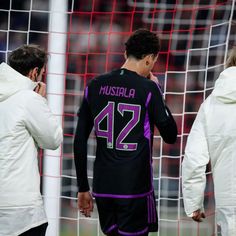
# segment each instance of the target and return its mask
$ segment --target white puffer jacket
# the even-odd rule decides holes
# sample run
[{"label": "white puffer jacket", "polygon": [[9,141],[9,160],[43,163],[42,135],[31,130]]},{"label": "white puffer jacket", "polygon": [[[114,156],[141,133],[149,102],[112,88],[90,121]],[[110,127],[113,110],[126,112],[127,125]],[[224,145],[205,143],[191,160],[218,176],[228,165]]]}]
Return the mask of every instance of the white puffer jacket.
[{"label": "white puffer jacket", "polygon": [[226,206],[236,206],[236,67],[231,67],[224,70],[220,75],[215,84],[215,87],[212,93],[204,102],[201,106],[193,125],[186,144],[185,155],[182,165],[182,177],[184,204],[187,215],[190,216],[195,210],[203,208],[204,190],[206,182],[205,172],[207,164],[210,160],[213,174],[216,207],[218,208]]},{"label": "white puffer jacket", "polygon": [[62,141],[62,130],[54,116],[49,109],[46,99],[33,91],[37,84],[33,82],[28,78],[20,74],[5,63],[0,64],[0,236],[18,235],[23,232],[31,228],[39,225],[47,221],[43,206],[42,198],[40,192],[40,177],[38,168],[37,151],[38,147],[45,149],[57,149]]}]

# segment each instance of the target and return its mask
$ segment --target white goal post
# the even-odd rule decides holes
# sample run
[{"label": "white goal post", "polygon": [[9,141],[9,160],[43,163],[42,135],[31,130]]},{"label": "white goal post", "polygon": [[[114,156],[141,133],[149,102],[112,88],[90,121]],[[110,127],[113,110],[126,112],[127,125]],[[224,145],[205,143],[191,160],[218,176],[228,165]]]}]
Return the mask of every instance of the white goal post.
[{"label": "white goal post", "polygon": [[[49,106],[54,114],[58,117],[58,120],[61,125],[63,124],[64,101],[65,79],[66,55],[67,35],[67,14],[68,0],[51,0],[50,2],[49,33],[48,49],[49,57],[47,76],[47,98]],[[55,150],[46,150],[44,156],[43,194],[44,202],[49,224],[46,236],[53,236],[51,235],[60,236],[60,212],[61,206],[60,202],[61,188],[61,182],[62,146]]]}]

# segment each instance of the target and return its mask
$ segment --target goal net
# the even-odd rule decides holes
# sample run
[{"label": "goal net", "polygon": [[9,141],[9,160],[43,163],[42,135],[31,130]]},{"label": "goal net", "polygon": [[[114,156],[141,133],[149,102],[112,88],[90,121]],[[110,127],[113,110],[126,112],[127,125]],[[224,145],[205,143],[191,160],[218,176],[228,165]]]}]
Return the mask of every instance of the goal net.
[{"label": "goal net", "polygon": [[[77,112],[80,105],[86,84],[97,75],[120,67],[124,61],[124,43],[134,29],[147,28],[161,36],[161,51],[153,72],[159,78],[166,102],[173,114],[178,126],[178,139],[176,144],[168,145],[163,142],[157,131],[155,133],[153,151],[154,186],[159,218],[159,232],[150,234],[154,236],[211,236],[216,235],[214,217],[215,217],[213,189],[210,166],[207,170],[207,184],[205,194],[205,208],[207,218],[199,224],[186,217],[183,208],[183,199],[181,189],[181,164],[184,154],[184,149],[189,132],[200,105],[210,93],[219,74],[224,68],[227,52],[235,43],[236,26],[234,22],[236,17],[234,0],[167,0],[114,0],[110,1],[94,0],[51,0],[51,5],[49,1],[37,0],[11,0],[0,2],[0,61],[7,61],[8,53],[22,44],[36,43],[49,50],[50,58],[54,63],[50,64],[45,79],[49,85],[48,92],[49,104],[55,114],[62,123],[64,131],[64,141],[60,149],[53,152],[39,152],[39,168],[43,184],[43,194],[47,213],[49,221],[48,236],[74,236],[103,235],[100,229],[96,206],[91,218],[85,218],[78,213],[76,201],[77,190],[72,148],[75,128],[77,121]],[[96,142],[92,133],[88,143],[88,171],[90,184],[92,183],[93,163],[95,158]],[[65,8],[59,8],[63,4]]]}]

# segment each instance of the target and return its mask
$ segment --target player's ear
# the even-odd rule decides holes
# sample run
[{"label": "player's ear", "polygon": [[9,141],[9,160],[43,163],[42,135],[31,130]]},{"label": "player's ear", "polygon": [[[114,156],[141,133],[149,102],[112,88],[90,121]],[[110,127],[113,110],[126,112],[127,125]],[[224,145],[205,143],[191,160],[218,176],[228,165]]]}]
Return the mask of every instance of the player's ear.
[{"label": "player's ear", "polygon": [[34,67],[36,68],[31,69],[28,74],[27,77],[28,77],[33,81],[35,81],[33,82],[37,81],[38,73],[38,67]]},{"label": "player's ear", "polygon": [[143,59],[145,63],[146,66],[149,66],[150,65],[152,60],[154,60],[152,58],[152,54],[148,54],[150,55],[146,55]]}]

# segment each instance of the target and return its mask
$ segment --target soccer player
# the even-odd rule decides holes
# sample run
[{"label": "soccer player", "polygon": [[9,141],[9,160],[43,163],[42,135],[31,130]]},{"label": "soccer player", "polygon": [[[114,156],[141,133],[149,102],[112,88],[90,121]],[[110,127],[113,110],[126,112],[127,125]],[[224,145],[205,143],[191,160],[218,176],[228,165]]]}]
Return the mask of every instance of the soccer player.
[{"label": "soccer player", "polygon": [[12,52],[9,57],[9,65],[5,63],[0,63],[0,235],[5,236],[44,236],[47,226],[47,220],[40,191],[40,177],[38,168],[37,151],[39,147],[45,149],[56,149],[62,141],[62,129],[59,125],[56,119],[49,109],[46,98],[46,85],[41,81],[47,61],[47,56],[46,52],[36,45],[23,45]]},{"label": "soccer player", "polygon": [[205,218],[204,208],[203,210],[204,192],[206,181],[206,166],[210,161],[213,174],[214,189],[216,208],[216,222],[221,227],[221,236],[236,236],[236,154],[235,150],[236,144],[236,82],[235,78],[236,72],[236,47],[230,53],[226,63],[226,69],[220,75],[216,81],[214,90],[203,103],[200,108],[189,135],[186,146],[184,159],[182,165],[182,176],[184,204],[186,214],[194,220],[198,222]]},{"label": "soccer player", "polygon": [[98,76],[86,87],[84,97],[78,114],[79,118],[75,136],[74,145],[75,162],[79,189],[78,198],[78,207],[84,216],[89,216],[93,208],[93,203],[89,188],[87,173],[87,140],[94,125],[97,143],[96,157],[94,165],[93,194],[96,200],[102,232],[107,235],[148,235],[148,232],[158,230],[156,207],[153,184],[152,165],[152,149],[154,125],[158,128],[161,135],[165,142],[172,143],[176,142],[177,132],[176,124],[169,110],[165,104],[156,78],[151,71],[157,59],[160,48],[159,38],[153,33],[144,29],[139,29],[132,34],[125,44],[126,48],[125,55],[126,60],[122,67],[109,73]]}]

